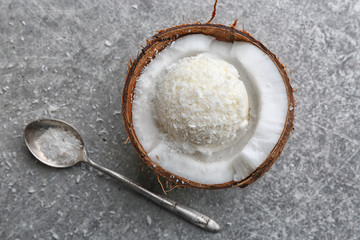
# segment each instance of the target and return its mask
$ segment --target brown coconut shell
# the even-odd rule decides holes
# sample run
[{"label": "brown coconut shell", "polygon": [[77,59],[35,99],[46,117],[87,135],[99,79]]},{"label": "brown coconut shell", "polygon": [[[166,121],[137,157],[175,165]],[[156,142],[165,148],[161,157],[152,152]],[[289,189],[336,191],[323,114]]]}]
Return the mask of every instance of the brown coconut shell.
[{"label": "brown coconut shell", "polygon": [[[235,24],[230,27],[218,24],[205,23],[207,24],[196,23],[194,24],[186,24],[159,31],[151,39],[138,55],[134,61],[130,61],[122,98],[122,112],[124,124],[128,135],[136,151],[142,160],[153,170],[158,174],[166,179],[170,182],[182,187],[209,189],[221,189],[235,187],[246,187],[257,180],[270,168],[280,155],[289,137],[290,133],[293,128],[295,101],[291,84],[287,73],[283,64],[281,64],[278,58],[259,41],[252,37],[247,31],[235,29]],[[151,60],[155,58],[157,53],[160,52],[170,44],[180,38],[191,34],[203,34],[213,36],[219,41],[231,42],[238,41],[246,41],[256,46],[269,56],[277,67],[283,79],[286,88],[288,100],[288,108],[286,121],[281,135],[278,141],[264,162],[246,178],[238,182],[232,181],[221,184],[201,184],[184,178],[168,171],[160,166],[148,156],[138,139],[135,131],[133,127],[132,112],[132,104],[137,80],[143,70]]]}]

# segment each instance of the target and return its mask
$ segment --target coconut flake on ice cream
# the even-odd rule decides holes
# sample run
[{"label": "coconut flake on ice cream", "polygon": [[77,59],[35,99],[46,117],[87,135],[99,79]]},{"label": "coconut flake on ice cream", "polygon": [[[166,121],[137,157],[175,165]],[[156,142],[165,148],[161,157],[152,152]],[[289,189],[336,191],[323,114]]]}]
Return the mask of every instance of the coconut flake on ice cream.
[{"label": "coconut flake on ice cream", "polygon": [[161,73],[156,84],[155,95],[155,110],[158,121],[165,133],[169,134],[174,141],[187,142],[195,145],[211,145],[226,144],[235,138],[237,130],[245,131],[245,128],[248,124],[248,98],[246,89],[243,83],[239,78],[238,72],[234,66],[223,60],[209,54],[197,54],[199,55],[183,58],[165,68]]}]

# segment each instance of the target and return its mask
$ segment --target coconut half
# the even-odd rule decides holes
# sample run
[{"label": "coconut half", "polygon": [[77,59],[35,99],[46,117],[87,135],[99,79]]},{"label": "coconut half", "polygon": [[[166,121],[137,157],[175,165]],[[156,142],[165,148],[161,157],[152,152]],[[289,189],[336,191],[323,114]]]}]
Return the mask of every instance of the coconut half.
[{"label": "coconut half", "polygon": [[[295,101],[290,81],[284,67],[275,55],[268,50],[262,43],[256,40],[246,32],[222,25],[209,24],[187,24],[160,31],[147,44],[129,68],[123,92],[122,105],[123,120],[130,140],[142,160],[154,171],[174,184],[188,187],[214,189],[234,187],[246,187],[264,174],[277,159],[285,145],[293,126]],[[209,81],[197,80],[204,75]],[[227,76],[222,80],[221,71]],[[196,67],[203,69],[198,73]],[[207,61],[207,66],[201,63]]]}]

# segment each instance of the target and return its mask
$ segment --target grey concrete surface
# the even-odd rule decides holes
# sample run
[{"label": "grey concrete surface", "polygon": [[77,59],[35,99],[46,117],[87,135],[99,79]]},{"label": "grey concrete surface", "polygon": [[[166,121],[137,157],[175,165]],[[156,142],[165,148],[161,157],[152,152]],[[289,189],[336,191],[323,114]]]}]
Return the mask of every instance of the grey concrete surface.
[{"label": "grey concrete surface", "polygon": [[238,17],[240,29],[243,22],[245,29],[271,49],[288,68],[297,99],[295,128],[281,156],[268,173],[254,184],[245,189],[232,189],[215,191],[187,189],[171,191],[167,196],[181,203],[192,207],[210,216],[222,225],[222,231],[216,234],[205,232],[168,212],[121,184],[84,165],[62,170],[49,168],[36,161],[26,149],[22,135],[23,128],[28,122],[40,118],[57,118],[70,122],[79,129],[83,136],[91,158],[99,163],[127,176],[156,192],[161,193],[156,175],[143,165],[130,144],[123,144],[127,137],[123,126],[121,112],[121,96],[129,57],[134,58],[149,37],[158,30],[183,23],[183,16],[193,21],[207,22],[211,15],[214,1],[129,1],[80,1],[60,0],[40,1],[0,0],[0,9],[0,239],[359,239],[360,235],[360,56],[360,1],[243,1],[219,1],[217,15],[213,22],[229,25]]}]

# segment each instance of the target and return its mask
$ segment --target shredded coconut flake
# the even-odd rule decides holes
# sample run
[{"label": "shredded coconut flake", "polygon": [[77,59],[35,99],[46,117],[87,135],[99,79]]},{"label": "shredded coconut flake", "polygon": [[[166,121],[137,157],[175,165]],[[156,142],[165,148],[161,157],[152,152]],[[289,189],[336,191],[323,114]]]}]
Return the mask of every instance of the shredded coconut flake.
[{"label": "shredded coconut flake", "polygon": [[106,47],[111,47],[112,46],[111,41],[110,43],[107,39],[106,41],[105,39],[104,44]]},{"label": "shredded coconut flake", "polygon": [[240,79],[237,69],[231,64],[223,60],[207,54],[200,54],[196,56],[183,58],[172,64],[168,67],[160,74],[156,89],[155,106],[157,116],[160,124],[166,133],[176,140],[186,141],[198,145],[222,144],[227,143],[235,138],[237,131],[246,127],[248,123],[248,97],[244,84]]},{"label": "shredded coconut flake", "polygon": [[152,224],[152,220],[150,216],[148,215],[147,214],[146,218],[148,225],[151,225]]},{"label": "shredded coconut flake", "polygon": [[82,146],[81,142],[76,137],[69,133],[65,130],[61,128],[49,128],[39,137],[38,142],[39,147],[40,145],[40,150],[44,153],[47,158],[54,161],[58,164],[62,164],[66,165],[69,163],[77,160],[79,152]]}]

